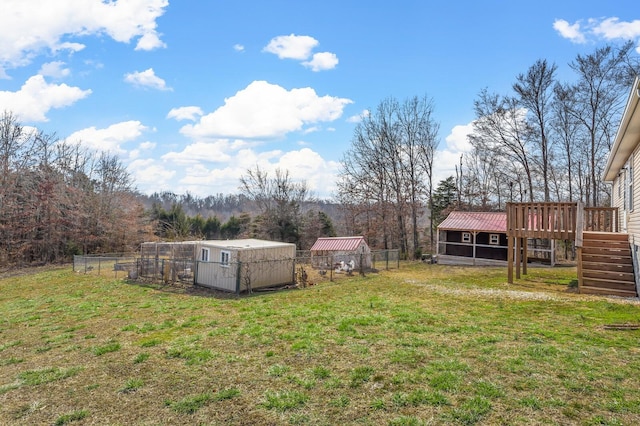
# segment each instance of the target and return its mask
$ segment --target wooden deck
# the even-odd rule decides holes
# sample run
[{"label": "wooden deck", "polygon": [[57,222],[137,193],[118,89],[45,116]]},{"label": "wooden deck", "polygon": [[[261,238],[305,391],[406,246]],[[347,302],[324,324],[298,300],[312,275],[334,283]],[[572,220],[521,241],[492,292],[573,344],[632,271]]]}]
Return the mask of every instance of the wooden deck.
[{"label": "wooden deck", "polygon": [[634,271],[632,254],[627,234],[618,233],[618,208],[586,208],[580,203],[507,203],[508,275],[508,282],[513,283],[515,266],[515,275],[517,279],[527,272],[527,238],[539,238],[574,241],[577,253],[577,262],[579,289],[581,293],[617,295],[628,297],[638,296]]}]

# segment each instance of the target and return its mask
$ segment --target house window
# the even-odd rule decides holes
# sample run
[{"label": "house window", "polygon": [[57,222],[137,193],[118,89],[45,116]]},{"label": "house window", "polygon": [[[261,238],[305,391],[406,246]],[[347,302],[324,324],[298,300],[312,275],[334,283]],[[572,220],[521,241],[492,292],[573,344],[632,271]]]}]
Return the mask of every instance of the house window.
[{"label": "house window", "polygon": [[230,252],[226,251],[221,251],[220,261],[221,265],[225,266],[229,266],[230,260]]},{"label": "house window", "polygon": [[499,239],[500,241],[499,234],[490,234],[489,239],[489,244],[494,245],[499,245]]},{"label": "house window", "polygon": [[210,256],[210,250],[207,248],[202,248],[201,251],[201,260],[204,262],[209,262]]},{"label": "house window", "polygon": [[463,232],[462,235],[462,242],[465,243],[470,243],[471,241],[471,234],[468,232]]}]

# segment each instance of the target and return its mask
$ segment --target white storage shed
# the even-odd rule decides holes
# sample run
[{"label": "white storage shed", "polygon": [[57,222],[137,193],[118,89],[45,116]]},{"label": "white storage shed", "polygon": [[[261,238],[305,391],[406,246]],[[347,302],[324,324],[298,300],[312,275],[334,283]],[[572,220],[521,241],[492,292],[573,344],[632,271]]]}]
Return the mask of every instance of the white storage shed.
[{"label": "white storage shed", "polygon": [[296,248],[295,244],[253,239],[240,239],[236,240],[217,240],[197,241],[195,251],[196,259],[195,284],[215,289],[238,293],[259,288],[271,287],[293,283],[295,279],[295,266]]}]

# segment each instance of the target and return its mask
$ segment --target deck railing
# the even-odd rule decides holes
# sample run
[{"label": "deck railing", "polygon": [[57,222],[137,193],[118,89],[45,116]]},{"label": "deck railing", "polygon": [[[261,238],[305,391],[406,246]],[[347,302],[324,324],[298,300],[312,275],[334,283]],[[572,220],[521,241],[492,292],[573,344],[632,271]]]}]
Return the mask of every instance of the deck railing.
[{"label": "deck railing", "polygon": [[507,234],[509,237],[522,238],[544,238],[562,240],[571,240],[575,238],[576,232],[576,226],[578,215],[578,205],[575,203],[507,203]]},{"label": "deck railing", "polygon": [[507,217],[508,257],[508,282],[513,283],[513,267],[515,262],[516,270],[516,277],[520,278],[520,265],[522,265],[523,271],[526,275],[527,248],[526,243],[526,238],[538,238],[564,240],[574,240],[576,248],[578,271],[580,277],[581,259],[583,240],[583,232],[619,232],[619,224],[618,209],[614,207],[586,207],[581,203],[507,203],[506,207]]},{"label": "deck railing", "polygon": [[619,232],[619,228],[618,207],[584,207],[584,231],[605,232]]}]

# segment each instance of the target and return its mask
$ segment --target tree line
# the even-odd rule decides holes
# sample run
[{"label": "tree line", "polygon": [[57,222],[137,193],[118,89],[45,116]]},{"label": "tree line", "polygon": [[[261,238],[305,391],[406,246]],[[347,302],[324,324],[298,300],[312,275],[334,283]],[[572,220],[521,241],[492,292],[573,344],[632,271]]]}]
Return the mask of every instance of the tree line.
[{"label": "tree line", "polygon": [[117,157],[109,154],[84,150],[80,145],[67,143],[34,128],[22,126],[13,114],[5,111],[0,117],[0,265],[28,264],[58,262],[78,253],[111,252],[121,252],[135,250],[140,241],[152,236],[150,223],[132,188],[132,180],[125,167]]},{"label": "tree line", "polygon": [[601,181],[607,155],[610,150],[629,89],[640,68],[638,58],[632,54],[633,43],[629,42],[620,47],[606,46],[586,55],[578,55],[569,65],[576,78],[574,82],[561,82],[557,76],[557,66],[542,58],[516,77],[510,93],[501,95],[482,88],[474,102],[473,132],[467,137],[473,150],[463,155],[455,166],[456,174],[441,181],[434,187],[433,176],[434,155],[438,145],[438,128],[433,101],[427,97],[415,97],[400,101],[392,97],[385,99],[358,124],[342,161],[337,197],[345,212],[345,225],[349,233],[365,235],[372,245],[387,248],[398,248],[409,256],[418,257],[424,248],[433,247],[434,229],[452,209],[481,210],[503,210],[507,201],[580,201],[592,206],[609,204],[610,188]]},{"label": "tree line", "polygon": [[314,199],[304,183],[293,182],[287,171],[277,170],[273,178],[258,168],[249,171],[241,178],[241,195],[197,197],[190,194],[178,195],[168,192],[145,196],[137,192],[132,178],[119,158],[112,154],[84,149],[80,143],[70,143],[32,127],[23,126],[11,112],[4,111],[0,117],[0,267],[53,263],[67,261],[76,254],[120,253],[136,251],[142,242],[158,240],[173,241],[204,239],[262,238],[295,243],[299,249],[308,249],[319,236],[336,236],[332,218],[321,210],[323,204]]}]

